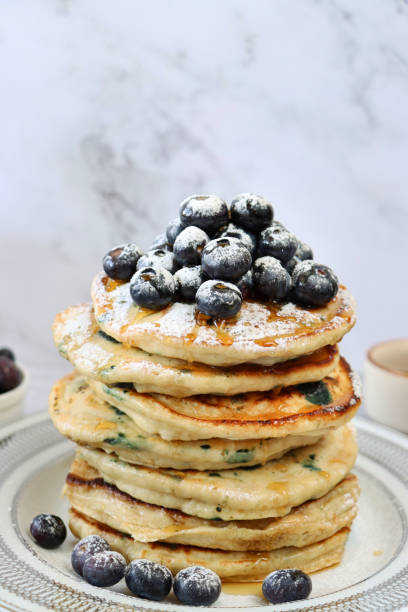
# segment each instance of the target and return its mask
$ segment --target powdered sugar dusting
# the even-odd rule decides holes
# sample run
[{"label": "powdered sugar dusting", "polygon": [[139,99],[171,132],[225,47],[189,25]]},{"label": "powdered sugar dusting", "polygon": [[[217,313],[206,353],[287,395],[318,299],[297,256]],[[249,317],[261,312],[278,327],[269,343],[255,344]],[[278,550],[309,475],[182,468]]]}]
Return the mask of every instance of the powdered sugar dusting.
[{"label": "powdered sugar dusting", "polygon": [[350,377],[352,384],[354,396],[350,403],[352,405],[362,398],[363,393],[362,390],[362,384],[360,376],[354,371],[350,371]]}]

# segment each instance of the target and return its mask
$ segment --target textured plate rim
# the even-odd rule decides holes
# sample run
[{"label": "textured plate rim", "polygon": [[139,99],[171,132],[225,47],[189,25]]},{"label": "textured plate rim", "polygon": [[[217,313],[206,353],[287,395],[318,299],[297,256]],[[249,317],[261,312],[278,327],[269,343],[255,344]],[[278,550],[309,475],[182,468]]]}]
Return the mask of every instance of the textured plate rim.
[{"label": "textured plate rim", "polygon": [[[0,606],[7,610],[28,610],[22,604],[30,603],[30,609],[73,610],[107,610],[114,609],[120,612],[135,611],[136,599],[134,604],[121,603],[104,596],[100,597],[69,586],[59,581],[57,577],[53,578],[40,572],[36,578],[45,583],[46,595],[30,594],[29,589],[9,588],[4,586],[8,582],[3,579],[25,571],[25,576],[27,580],[27,570],[34,578],[33,569],[17,556],[0,534]],[[361,589],[363,581],[353,587],[357,592],[346,595],[346,589],[307,601],[283,605],[280,610],[318,610],[327,611],[378,610],[380,606],[383,611],[400,609],[408,603],[408,563],[400,571],[370,587]],[[403,456],[404,460],[408,460],[408,440],[406,436],[390,428],[374,423],[358,416],[355,421],[360,435],[375,437]],[[47,425],[50,421],[47,413],[41,412],[6,426],[0,429],[0,455],[7,450],[7,441],[20,432],[29,431],[39,424]],[[397,462],[384,465],[391,472],[408,487],[408,471]],[[62,607],[62,595],[67,605],[66,597],[71,597],[72,608]],[[142,607],[147,612],[156,612],[164,609],[159,607]],[[187,610],[185,606],[168,606],[168,609]],[[243,607],[239,609],[256,611],[263,608]],[[380,575],[390,563],[368,579]],[[58,442],[58,438],[51,442],[50,447]],[[361,455],[371,456],[364,451]],[[219,608],[226,611],[233,608]],[[277,608],[266,606],[262,609]],[[374,461],[378,461],[378,457],[374,456]],[[154,606],[153,601],[147,604]]]}]

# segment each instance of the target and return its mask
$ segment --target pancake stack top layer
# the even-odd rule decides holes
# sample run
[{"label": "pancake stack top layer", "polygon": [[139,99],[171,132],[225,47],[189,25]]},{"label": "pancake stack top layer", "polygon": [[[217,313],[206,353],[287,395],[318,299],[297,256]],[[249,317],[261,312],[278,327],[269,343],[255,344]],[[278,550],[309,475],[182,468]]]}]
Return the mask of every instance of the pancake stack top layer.
[{"label": "pancake stack top layer", "polygon": [[[267,271],[276,270],[277,277],[291,284],[290,295],[297,303],[289,301],[289,294],[272,299],[275,278],[265,280],[263,262],[253,261],[251,290],[237,278],[234,284],[218,280],[214,292],[226,284],[227,298],[232,291],[233,316],[222,318],[203,313],[208,308],[225,308],[224,295],[212,294],[202,271],[212,269],[205,257],[214,240],[204,246],[196,304],[185,300],[185,277],[181,274],[178,289],[167,269],[158,285],[157,276],[161,271],[155,251],[144,256],[146,265],[135,273],[141,254],[135,246],[117,247],[103,260],[112,277],[125,269],[128,278],[112,278],[102,272],[92,282],[92,303],[69,308],[58,315],[53,325],[54,340],[61,355],[71,362],[76,371],[57,382],[50,395],[50,414],[58,430],[79,445],[64,490],[71,504],[71,529],[79,537],[98,532],[128,558],[146,557],[165,564],[175,571],[192,564],[202,564],[217,571],[224,580],[262,580],[273,568],[296,567],[310,573],[340,562],[347,534],[356,513],[357,479],[351,474],[357,451],[353,429],[348,423],[360,405],[359,381],[339,352],[337,344],[355,322],[353,299],[330,271],[316,299],[310,294],[309,277],[326,270],[301,254],[313,255],[298,244],[294,260],[268,262]],[[264,253],[275,245],[265,237],[274,227],[257,229],[260,259],[275,259]],[[184,251],[164,241],[161,245],[165,261],[182,251],[182,260],[191,245],[181,241]],[[234,249],[248,248],[244,261],[256,259],[242,227],[238,248],[231,237]],[[156,291],[147,308],[137,303],[146,299],[146,283]],[[325,303],[304,304],[307,296]],[[188,223],[182,215],[180,233]],[[292,281],[284,266],[293,268]],[[229,213],[239,220],[233,204]],[[174,242],[174,222],[170,234]]]}]

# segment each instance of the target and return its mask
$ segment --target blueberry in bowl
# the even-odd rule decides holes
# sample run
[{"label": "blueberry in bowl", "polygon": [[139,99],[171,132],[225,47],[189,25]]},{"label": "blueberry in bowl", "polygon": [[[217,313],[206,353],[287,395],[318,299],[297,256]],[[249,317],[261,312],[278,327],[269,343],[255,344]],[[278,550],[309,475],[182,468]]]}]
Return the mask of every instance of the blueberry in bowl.
[{"label": "blueberry in bowl", "polygon": [[22,411],[24,400],[28,386],[28,375],[26,371],[20,364],[16,363],[14,353],[11,349],[4,347],[0,349],[0,419],[2,423],[19,415]]}]

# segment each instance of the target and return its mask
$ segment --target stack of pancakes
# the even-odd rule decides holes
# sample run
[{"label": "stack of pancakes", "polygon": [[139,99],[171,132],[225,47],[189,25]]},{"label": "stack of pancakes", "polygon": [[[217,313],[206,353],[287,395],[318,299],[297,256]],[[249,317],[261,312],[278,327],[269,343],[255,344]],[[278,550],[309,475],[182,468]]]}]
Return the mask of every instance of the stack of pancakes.
[{"label": "stack of pancakes", "polygon": [[60,380],[52,389],[49,412],[58,431],[77,443],[77,453],[66,480],[65,493],[71,503],[70,528],[77,537],[98,533],[129,559],[145,557],[168,566],[174,572],[195,563],[215,570],[222,579],[237,581],[262,580],[270,571],[291,566],[310,573],[340,562],[350,526],[357,512],[358,484],[351,472],[357,453],[354,431],[349,423],[361,401],[356,377],[338,351],[337,344],[354,323],[354,300],[343,286],[335,298],[324,307],[310,309],[294,305],[246,301],[236,317],[221,322],[197,314],[194,305],[176,302],[157,312],[135,306],[129,294],[129,283],[115,281],[100,273],[93,282],[91,305],[73,306],[57,316],[53,329],[58,351],[71,362],[76,371]]}]

